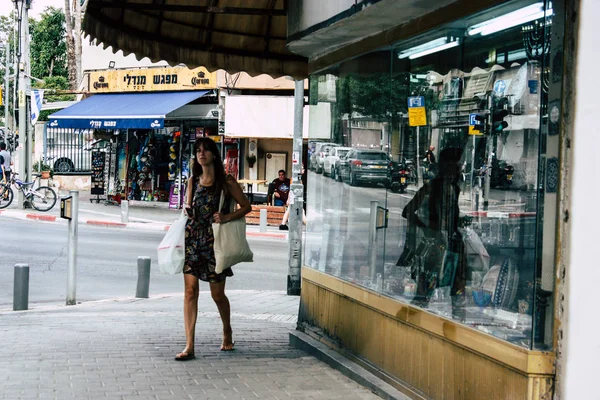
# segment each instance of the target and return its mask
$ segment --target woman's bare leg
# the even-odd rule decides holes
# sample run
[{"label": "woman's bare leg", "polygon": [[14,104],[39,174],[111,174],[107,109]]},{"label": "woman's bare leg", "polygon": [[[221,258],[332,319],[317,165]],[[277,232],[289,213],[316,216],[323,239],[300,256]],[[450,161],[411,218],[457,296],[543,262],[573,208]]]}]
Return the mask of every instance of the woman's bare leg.
[{"label": "woman's bare leg", "polygon": [[223,338],[221,350],[233,350],[232,330],[230,322],[230,304],[225,292],[225,286],[226,280],[223,281],[215,283],[210,283],[210,288],[212,297],[219,311],[223,326]]},{"label": "woman's bare leg", "polygon": [[184,321],[186,337],[186,346],[184,350],[176,356],[181,357],[187,355],[194,354],[195,329],[197,318],[199,287],[198,278],[191,274],[183,274],[184,278],[185,293],[184,294]]}]

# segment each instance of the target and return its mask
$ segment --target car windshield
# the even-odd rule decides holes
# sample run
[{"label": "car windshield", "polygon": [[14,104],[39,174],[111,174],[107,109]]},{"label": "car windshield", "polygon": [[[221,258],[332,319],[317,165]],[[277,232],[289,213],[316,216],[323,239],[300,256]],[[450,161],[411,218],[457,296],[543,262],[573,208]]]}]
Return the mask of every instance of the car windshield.
[{"label": "car windshield", "polygon": [[368,152],[370,153],[359,153],[359,154],[358,158],[362,160],[373,161],[382,161],[386,160],[386,154],[384,153],[378,153],[372,152],[374,153]]},{"label": "car windshield", "polygon": [[338,157],[343,157],[347,154],[349,150],[338,150],[337,153]]}]

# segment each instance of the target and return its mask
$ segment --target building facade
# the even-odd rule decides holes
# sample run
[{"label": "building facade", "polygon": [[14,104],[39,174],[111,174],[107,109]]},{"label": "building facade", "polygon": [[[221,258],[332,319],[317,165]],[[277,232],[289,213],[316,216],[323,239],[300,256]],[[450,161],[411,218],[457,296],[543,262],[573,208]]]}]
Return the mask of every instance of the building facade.
[{"label": "building facade", "polygon": [[[563,116],[565,39],[570,9],[567,1],[403,2],[383,1],[330,3],[324,10],[310,0],[294,2],[288,13],[288,48],[309,58],[310,87],[309,114],[322,123],[309,129],[309,138],[352,149],[347,157],[336,161],[336,172],[327,177],[312,172],[308,179],[306,235],[299,328],[352,357],[414,398],[450,399],[467,398],[550,398],[554,392],[560,319],[556,308],[561,306],[561,282],[557,278],[560,216],[561,174],[565,166]],[[391,189],[401,178],[408,185],[404,194]]]}]

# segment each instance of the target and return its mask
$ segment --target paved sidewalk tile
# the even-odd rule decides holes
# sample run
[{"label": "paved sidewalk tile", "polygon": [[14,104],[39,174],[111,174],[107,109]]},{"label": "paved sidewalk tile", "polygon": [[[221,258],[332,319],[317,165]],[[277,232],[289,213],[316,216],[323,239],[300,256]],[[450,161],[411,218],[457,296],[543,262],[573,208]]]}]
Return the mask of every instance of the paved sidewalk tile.
[{"label": "paved sidewalk tile", "polygon": [[375,399],[379,397],[303,351],[290,347],[288,343],[288,331],[294,329],[298,307],[298,297],[287,296],[284,292],[246,291],[232,291],[227,293],[231,301],[235,346],[234,352],[219,352],[221,323],[209,293],[200,294],[196,339],[196,360],[179,363],[172,358],[185,346],[182,310],[183,298],[180,294],[144,299],[127,299],[93,302],[71,307],[50,307],[33,311],[0,313],[0,399],[282,399]]}]

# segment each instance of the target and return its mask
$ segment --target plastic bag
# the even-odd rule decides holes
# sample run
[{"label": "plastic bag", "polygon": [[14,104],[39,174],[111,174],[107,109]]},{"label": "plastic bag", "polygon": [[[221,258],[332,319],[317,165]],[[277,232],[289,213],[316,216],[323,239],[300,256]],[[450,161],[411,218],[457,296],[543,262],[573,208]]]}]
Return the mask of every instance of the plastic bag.
[{"label": "plastic bag", "polygon": [[185,229],[188,218],[184,215],[183,215],[173,223],[161,242],[157,248],[159,269],[161,273],[173,275],[182,272],[185,260]]}]

